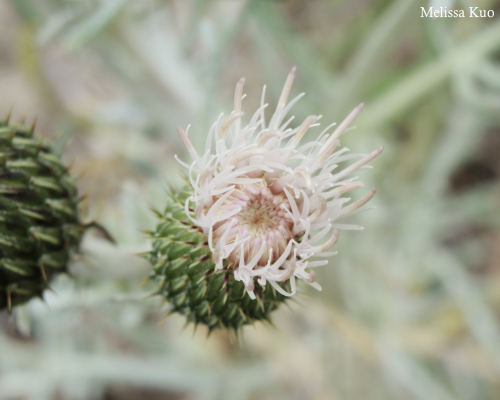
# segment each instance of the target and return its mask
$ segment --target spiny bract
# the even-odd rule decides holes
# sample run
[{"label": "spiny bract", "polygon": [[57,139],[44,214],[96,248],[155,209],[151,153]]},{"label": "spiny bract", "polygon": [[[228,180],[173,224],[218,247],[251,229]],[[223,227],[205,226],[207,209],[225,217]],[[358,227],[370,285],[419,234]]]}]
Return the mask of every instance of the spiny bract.
[{"label": "spiny bract", "polygon": [[56,273],[65,272],[72,252],[76,250],[79,244],[83,230],[79,220],[77,208],[78,204],[77,190],[64,165],[58,156],[54,154],[49,146],[33,135],[33,130],[22,126],[10,125],[7,121],[0,122],[0,311],[26,302],[34,297],[41,297],[42,293],[49,285],[50,280]]},{"label": "spiny bract", "polygon": [[148,257],[154,268],[152,278],[159,283],[158,293],[171,303],[172,312],[178,312],[187,316],[188,322],[207,325],[210,331],[217,328],[224,328],[236,330],[242,326],[258,320],[269,320],[270,313],[278,307],[281,302],[285,301],[286,297],[277,292],[269,284],[264,288],[256,287],[257,300],[253,300],[247,295],[244,282],[234,280],[232,268],[216,270],[206,236],[199,227],[193,226],[185,212],[184,204],[188,197],[192,195],[192,189],[170,194],[171,200],[167,205],[164,213],[157,213],[161,221],[158,225],[155,232],[151,232],[153,247]]}]

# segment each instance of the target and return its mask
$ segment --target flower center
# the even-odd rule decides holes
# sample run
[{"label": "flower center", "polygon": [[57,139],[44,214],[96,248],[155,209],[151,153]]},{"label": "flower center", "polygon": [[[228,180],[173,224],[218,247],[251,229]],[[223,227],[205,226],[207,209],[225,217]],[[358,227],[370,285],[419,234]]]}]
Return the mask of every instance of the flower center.
[{"label": "flower center", "polygon": [[219,222],[214,226],[213,237],[214,245],[221,241],[220,245],[225,246],[229,249],[237,242],[246,239],[242,244],[234,247],[227,258],[234,268],[239,265],[243,246],[243,254],[245,263],[249,263],[261,252],[260,258],[256,265],[265,266],[268,262],[271,253],[271,261],[278,259],[284,252],[289,242],[293,237],[292,233],[293,223],[292,219],[287,211],[290,207],[288,200],[282,195],[274,195],[267,187],[266,183],[259,183],[250,185],[245,185],[235,189],[216,213],[220,215],[239,209],[237,214]]},{"label": "flower center", "polygon": [[252,237],[259,237],[264,236],[278,228],[280,220],[284,218],[284,211],[278,207],[282,204],[277,197],[273,199],[263,195],[259,194],[247,200],[247,203],[237,215],[240,226],[246,229]]}]

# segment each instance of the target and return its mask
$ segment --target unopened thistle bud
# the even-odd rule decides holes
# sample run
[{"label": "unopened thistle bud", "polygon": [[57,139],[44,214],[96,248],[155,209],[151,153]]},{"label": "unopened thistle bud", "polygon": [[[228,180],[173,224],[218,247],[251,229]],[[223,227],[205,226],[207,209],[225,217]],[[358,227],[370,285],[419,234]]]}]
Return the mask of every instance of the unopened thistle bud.
[{"label": "unopened thistle bud", "polygon": [[78,202],[77,190],[60,158],[52,152],[51,148],[33,135],[33,129],[18,125],[10,125],[8,119],[0,123],[0,311],[4,309],[11,310],[14,306],[24,303],[34,297],[40,297],[56,273],[66,272],[71,253],[78,248],[82,233],[77,210]]},{"label": "unopened thistle bud", "polygon": [[[246,126],[242,126],[243,78],[237,84],[233,111],[228,117],[213,124],[207,139],[205,151],[201,156],[196,152],[186,132],[180,127],[178,132],[193,160],[190,164],[177,160],[187,169],[189,185],[179,193],[172,193],[164,213],[158,213],[161,220],[153,234],[153,249],[148,256],[154,267],[153,278],[160,284],[158,293],[171,303],[172,311],[185,314],[190,322],[206,324],[210,330],[217,328],[237,329],[256,320],[269,320],[271,312],[297,291],[297,278],[321,291],[313,268],[328,264],[326,258],[336,254],[328,251],[336,242],[341,229],[358,229],[358,226],[341,223],[342,219],[360,210],[375,194],[374,187],[358,200],[351,203],[341,195],[365,185],[350,176],[381,153],[382,147],[367,155],[349,155],[346,148],[340,148],[339,139],[362,109],[362,105],[356,107],[332,133],[329,125],[315,141],[301,144],[301,139],[310,128],[318,125],[319,116],[309,116],[299,127],[289,128],[293,118],[284,121],[286,115],[302,94],[287,103],[295,72],[294,67],[287,79],[275,111],[268,124],[264,119],[264,92],[260,106]],[[349,160],[356,160],[343,170],[338,165]]]}]

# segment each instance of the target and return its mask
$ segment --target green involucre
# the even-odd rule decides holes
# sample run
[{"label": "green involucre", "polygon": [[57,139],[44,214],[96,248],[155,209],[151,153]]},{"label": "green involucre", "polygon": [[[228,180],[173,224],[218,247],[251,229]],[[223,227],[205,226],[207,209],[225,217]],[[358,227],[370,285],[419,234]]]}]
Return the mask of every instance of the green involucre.
[{"label": "green involucre", "polygon": [[223,270],[216,270],[208,243],[208,237],[185,215],[184,202],[191,193],[190,189],[170,194],[171,200],[167,205],[164,213],[157,213],[161,221],[152,233],[153,247],[147,257],[153,266],[151,278],[159,284],[158,294],[162,296],[171,304],[172,312],[177,312],[186,316],[188,322],[207,325],[210,331],[219,328],[235,330],[259,320],[270,320],[270,314],[287,298],[274,290],[268,282],[265,288],[256,283],[256,301],[248,296],[243,283],[234,279],[232,266],[226,264]]},{"label": "green involucre", "polygon": [[55,274],[67,271],[67,265],[73,251],[77,250],[83,230],[79,222],[77,190],[64,165],[58,156],[54,154],[49,146],[33,136],[33,130],[22,126],[9,125],[8,122],[0,122],[0,311],[26,302],[34,297],[40,297]]}]

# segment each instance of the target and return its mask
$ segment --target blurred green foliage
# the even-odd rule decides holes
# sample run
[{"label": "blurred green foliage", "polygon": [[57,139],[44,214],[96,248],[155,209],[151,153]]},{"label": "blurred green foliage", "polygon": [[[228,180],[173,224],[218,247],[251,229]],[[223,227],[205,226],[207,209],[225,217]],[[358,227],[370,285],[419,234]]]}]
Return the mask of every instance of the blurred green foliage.
[{"label": "blurred green foliage", "polygon": [[[500,155],[500,19],[496,18],[421,18],[421,6],[492,9],[500,16],[500,3],[493,1],[338,0],[247,0],[13,0],[0,3],[0,112],[14,104],[15,114],[24,110],[29,119],[39,114],[39,134],[51,137],[72,164],[85,200],[87,217],[104,223],[120,244],[116,247],[89,233],[80,259],[73,267],[75,279],[63,276],[46,296],[46,304],[36,300],[10,316],[1,315],[0,348],[0,399],[197,399],[494,400],[500,398]],[[247,329],[241,345],[234,345],[221,333],[205,339],[206,332],[181,331],[183,321],[174,316],[160,322],[167,309],[148,296],[152,287],[139,284],[148,274],[148,265],[133,254],[149,249],[142,230],[156,223],[148,205],[163,208],[166,184],[179,185],[174,154],[185,154],[174,128],[191,124],[192,141],[200,148],[210,127],[221,111],[231,112],[233,87],[241,76],[247,76],[244,110],[255,111],[263,84],[267,84],[267,102],[275,104],[287,73],[294,64],[299,68],[293,93],[307,92],[293,110],[298,122],[310,114],[323,114],[323,124],[339,121],[359,102],[367,103],[355,129],[344,136],[344,143],[355,152],[368,152],[382,144],[387,148],[362,177],[368,186],[377,185],[376,209],[356,219],[366,230],[342,235],[336,247],[339,253],[319,272],[323,293],[308,292],[291,308],[276,312],[275,327],[260,325]]]}]

